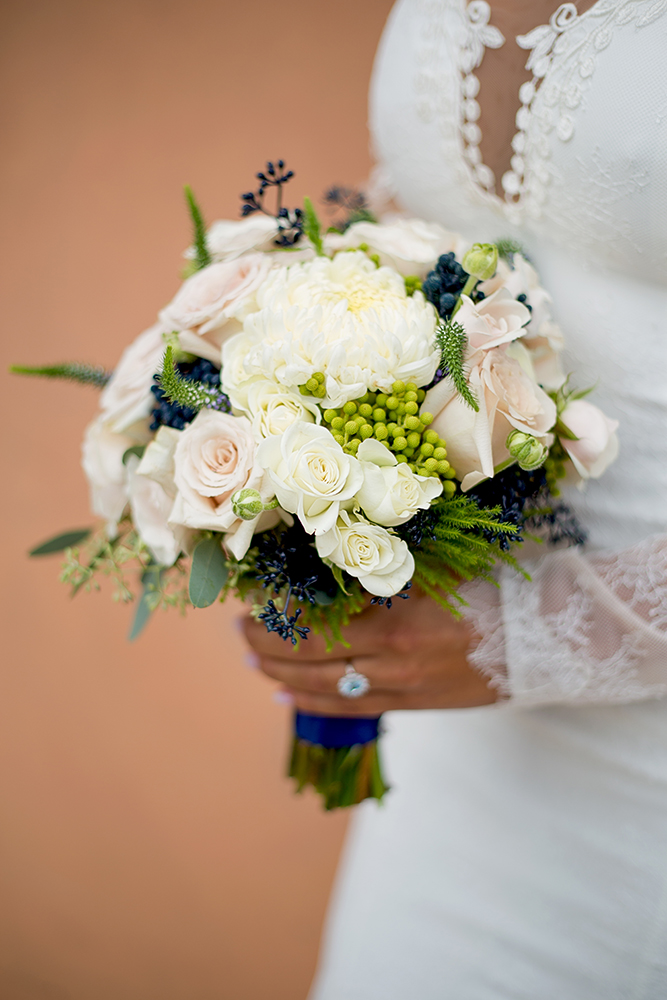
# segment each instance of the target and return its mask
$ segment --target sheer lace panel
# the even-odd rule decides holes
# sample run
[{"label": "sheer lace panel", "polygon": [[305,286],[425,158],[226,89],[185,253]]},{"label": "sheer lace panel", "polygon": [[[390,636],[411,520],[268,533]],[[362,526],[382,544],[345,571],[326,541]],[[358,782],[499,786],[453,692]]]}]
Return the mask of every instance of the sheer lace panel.
[{"label": "sheer lace panel", "polygon": [[526,566],[532,578],[529,582],[512,571],[502,570],[500,590],[491,584],[474,582],[463,591],[469,606],[465,613],[478,638],[468,658],[503,696],[523,705],[623,703],[667,695],[667,536],[657,536],[613,555],[586,555],[574,550],[560,551]]}]

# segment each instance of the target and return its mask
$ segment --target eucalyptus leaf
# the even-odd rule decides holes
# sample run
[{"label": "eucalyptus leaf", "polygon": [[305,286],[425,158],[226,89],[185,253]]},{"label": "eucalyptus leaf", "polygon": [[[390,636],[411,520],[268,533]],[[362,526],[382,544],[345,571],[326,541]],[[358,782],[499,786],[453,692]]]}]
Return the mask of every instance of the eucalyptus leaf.
[{"label": "eucalyptus leaf", "polygon": [[122,457],[122,464],[127,466],[127,462],[131,455],[135,455],[140,459],[142,458],[146,448],[146,445],[135,445],[128,448],[124,453]]},{"label": "eucalyptus leaf", "polygon": [[150,605],[149,596],[159,588],[163,566],[155,565],[147,568],[142,575],[142,583],[143,587],[141,596],[138,602],[128,640],[133,642],[141,634],[151,616],[153,609]]},{"label": "eucalyptus leaf", "polygon": [[29,556],[33,557],[53,554],[64,551],[66,549],[77,545],[86,539],[91,533],[91,528],[85,528],[61,533],[42,543],[29,551]]},{"label": "eucalyptus leaf", "polygon": [[222,549],[219,536],[212,536],[201,540],[194,549],[189,582],[189,596],[194,607],[203,608],[212,605],[219,595],[229,575],[229,571],[224,553]]}]

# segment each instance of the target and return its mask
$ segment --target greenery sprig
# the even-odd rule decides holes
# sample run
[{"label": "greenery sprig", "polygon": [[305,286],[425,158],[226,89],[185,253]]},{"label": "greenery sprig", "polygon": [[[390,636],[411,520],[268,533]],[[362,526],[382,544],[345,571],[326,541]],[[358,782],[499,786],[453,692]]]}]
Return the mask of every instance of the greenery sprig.
[{"label": "greenery sprig", "polygon": [[479,411],[479,405],[468,384],[465,366],[465,358],[468,341],[463,326],[452,320],[440,321],[436,328],[435,335],[436,343],[441,353],[441,365],[452,380],[457,391],[471,408],[477,412]]},{"label": "greenery sprig", "polygon": [[185,185],[184,189],[185,195],[193,226],[193,246],[195,254],[193,264],[196,271],[204,268],[212,262],[206,239],[206,229],[202,214],[194,195],[189,185]]},{"label": "greenery sprig", "polygon": [[81,384],[91,385],[96,388],[103,389],[111,378],[112,372],[106,370],[102,367],[76,362],[66,362],[57,365],[35,367],[16,365],[10,366],[10,372],[18,374],[77,382]]},{"label": "greenery sprig", "polygon": [[501,560],[512,565],[522,572],[515,560],[501,545],[500,539],[520,537],[520,527],[501,520],[501,507],[483,508],[472,498],[461,493],[449,498],[436,500],[431,508],[433,516],[428,532],[414,552],[415,564],[414,583],[441,605],[450,609],[455,615],[460,614],[452,599],[460,604],[466,603],[457,592],[462,580],[480,578],[491,580],[491,572],[497,561]]},{"label": "greenery sprig", "polygon": [[224,411],[228,410],[229,401],[226,395],[217,388],[212,388],[200,382],[185,379],[175,367],[173,349],[169,344],[166,349],[161,370],[157,377],[160,387],[169,400],[189,409],[196,411],[206,408]]}]

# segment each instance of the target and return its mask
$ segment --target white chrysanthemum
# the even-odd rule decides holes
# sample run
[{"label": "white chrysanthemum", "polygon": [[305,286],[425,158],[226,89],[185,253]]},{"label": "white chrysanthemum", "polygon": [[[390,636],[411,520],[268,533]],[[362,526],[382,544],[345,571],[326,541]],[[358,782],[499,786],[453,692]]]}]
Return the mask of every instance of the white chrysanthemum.
[{"label": "white chrysanthemum", "polygon": [[435,311],[419,291],[407,297],[402,277],[389,267],[376,267],[363,252],[342,252],[331,259],[322,257],[270,273],[257,295],[260,310],[245,318],[244,333],[230,339],[223,348],[223,375],[225,390],[233,394],[244,372],[247,379],[261,374],[289,387],[301,385],[315,372],[326,373],[326,397],[322,402],[324,406],[339,407],[363,394],[368,388],[389,391],[394,380],[411,381],[423,386],[432,380],[440,357],[434,349]]}]

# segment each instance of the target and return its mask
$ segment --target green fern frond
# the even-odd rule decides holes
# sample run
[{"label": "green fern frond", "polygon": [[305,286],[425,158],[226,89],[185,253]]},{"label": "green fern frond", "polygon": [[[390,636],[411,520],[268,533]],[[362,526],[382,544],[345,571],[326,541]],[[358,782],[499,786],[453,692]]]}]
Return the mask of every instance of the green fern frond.
[{"label": "green fern frond", "polygon": [[19,374],[71,381],[94,386],[100,389],[104,388],[110,379],[112,372],[106,370],[100,366],[96,366],[75,362],[69,362],[50,366],[32,367],[15,365],[10,367],[10,372]]},{"label": "green fern frond", "polygon": [[221,394],[219,390],[213,390],[201,383],[185,379],[178,373],[174,363],[173,349],[170,344],[166,349],[161,370],[157,377],[160,387],[169,400],[178,404],[196,411],[206,408],[217,408],[216,404]]},{"label": "green fern frond", "polygon": [[441,364],[446,370],[458,392],[469,406],[475,411],[479,411],[479,405],[468,385],[464,363],[467,346],[467,338],[463,327],[457,322],[450,320],[438,322],[435,333],[436,344],[441,353]]},{"label": "green fern frond", "polygon": [[193,245],[195,253],[195,260],[196,270],[202,269],[210,264],[212,260],[207,244],[206,237],[206,229],[202,214],[189,185],[185,185],[184,191],[193,226]]}]

